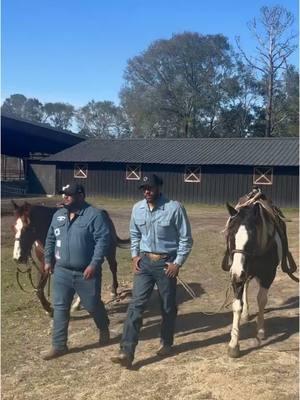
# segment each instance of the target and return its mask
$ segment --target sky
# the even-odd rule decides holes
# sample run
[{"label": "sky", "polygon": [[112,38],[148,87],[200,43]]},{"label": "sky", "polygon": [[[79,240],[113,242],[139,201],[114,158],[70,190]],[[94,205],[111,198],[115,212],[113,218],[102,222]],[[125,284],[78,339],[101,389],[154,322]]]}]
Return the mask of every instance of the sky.
[{"label": "sky", "polygon": [[[123,74],[128,60],[146,50],[150,43],[158,39],[168,39],[175,33],[187,31],[198,32],[202,34],[216,34],[221,33],[229,38],[231,45],[235,43],[234,37],[239,34],[244,50],[251,55],[255,49],[255,43],[247,27],[247,22],[254,17],[258,17],[260,8],[265,5],[270,6],[280,4],[293,13],[296,18],[294,32],[298,32],[298,0],[278,0],[274,2],[265,0],[43,0],[2,0],[2,69],[1,73],[2,89],[2,101],[13,93],[20,93],[28,97],[35,97],[44,102],[67,102],[77,107],[82,106],[92,99],[97,101],[108,100],[118,103],[118,95],[123,83]],[[291,56],[289,61],[298,66],[298,52]]]}]

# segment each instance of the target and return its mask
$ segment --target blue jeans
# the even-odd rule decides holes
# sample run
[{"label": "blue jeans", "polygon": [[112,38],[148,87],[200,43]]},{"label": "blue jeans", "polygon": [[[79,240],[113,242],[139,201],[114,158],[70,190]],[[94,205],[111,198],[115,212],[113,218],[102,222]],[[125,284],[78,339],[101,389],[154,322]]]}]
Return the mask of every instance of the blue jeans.
[{"label": "blue jeans", "polygon": [[103,303],[100,298],[101,294],[101,270],[96,273],[94,277],[88,280],[84,279],[82,271],[75,271],[60,267],[54,268],[53,283],[53,304],[54,310],[52,344],[55,349],[62,349],[66,347],[68,335],[68,327],[70,316],[70,308],[75,292],[79,295],[82,303],[85,308],[93,318],[98,329],[103,330],[108,328],[109,322],[106,310]]},{"label": "blue jeans", "polygon": [[171,260],[161,260],[157,262],[152,262],[144,255],[140,262],[141,272],[134,274],[133,291],[133,296],[128,308],[127,314],[127,318],[125,322],[121,342],[121,349],[133,357],[138,340],[138,338],[142,323],[142,315],[146,307],[148,301],[153,291],[154,286],[156,283],[160,297],[162,317],[161,334],[161,342],[165,345],[173,345],[175,322],[177,314],[176,291],[176,278],[168,278],[164,269],[167,261],[171,262]]}]

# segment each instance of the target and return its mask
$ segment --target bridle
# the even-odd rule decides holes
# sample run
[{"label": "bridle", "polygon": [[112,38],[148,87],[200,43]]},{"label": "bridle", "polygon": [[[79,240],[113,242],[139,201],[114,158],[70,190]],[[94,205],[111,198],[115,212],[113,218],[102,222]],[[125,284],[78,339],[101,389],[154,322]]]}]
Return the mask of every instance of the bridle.
[{"label": "bridle", "polygon": [[271,237],[269,237],[268,242],[266,246],[262,251],[258,253],[254,253],[248,252],[244,250],[238,249],[234,249],[230,250],[228,244],[229,253],[232,258],[234,254],[241,254],[252,258],[256,257],[260,257],[267,253],[272,246],[276,232],[276,228],[274,228],[273,232]]},{"label": "bridle", "polygon": [[[24,268],[19,265],[17,267],[16,274],[16,278],[18,285],[23,292],[30,293],[30,291],[25,290],[20,280],[21,275],[27,274],[31,285],[35,292],[39,292],[39,285],[41,284],[36,285],[33,280],[32,273],[32,267],[34,267],[37,272],[41,273],[40,267],[39,267],[32,254],[32,248],[35,243],[38,239],[34,236],[31,246],[25,249],[25,254],[26,260]],[[39,250],[42,255],[44,254],[43,246],[39,245]],[[36,233],[35,227],[29,227],[32,234]],[[15,241],[21,242],[22,233],[19,238],[15,238]],[[48,296],[50,296],[50,281],[49,279],[48,292]],[[48,279],[46,275],[44,278],[41,278],[41,282]]]},{"label": "bridle", "polygon": [[245,256],[251,257],[255,257],[255,255],[254,254],[243,250],[238,249],[234,249],[230,251],[231,256],[232,255],[237,254],[235,253],[241,254]]}]

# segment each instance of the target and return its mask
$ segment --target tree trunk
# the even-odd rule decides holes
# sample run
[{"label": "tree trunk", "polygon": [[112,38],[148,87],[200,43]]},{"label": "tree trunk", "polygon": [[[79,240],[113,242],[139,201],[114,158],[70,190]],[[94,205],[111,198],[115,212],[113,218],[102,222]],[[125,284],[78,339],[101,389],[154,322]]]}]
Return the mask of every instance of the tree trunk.
[{"label": "tree trunk", "polygon": [[185,120],[185,138],[188,138],[189,132],[189,123],[187,117]]},{"label": "tree trunk", "polygon": [[268,101],[266,113],[266,125],[265,136],[267,137],[271,137],[272,130],[272,126],[273,100],[273,86],[274,74],[271,66],[271,69],[268,81]]}]

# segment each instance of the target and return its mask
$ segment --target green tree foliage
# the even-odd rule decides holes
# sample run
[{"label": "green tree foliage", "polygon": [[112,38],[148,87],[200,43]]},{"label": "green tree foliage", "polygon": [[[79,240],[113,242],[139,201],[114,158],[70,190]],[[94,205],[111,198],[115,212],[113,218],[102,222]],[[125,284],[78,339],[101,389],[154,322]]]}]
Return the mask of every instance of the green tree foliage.
[{"label": "green tree foliage", "polygon": [[57,102],[55,103],[45,103],[43,107],[44,116],[43,122],[49,122],[53,127],[63,129],[67,129],[71,127],[74,114],[75,111],[74,106],[66,103]]},{"label": "green tree foliage", "polygon": [[236,56],[235,63],[235,72],[234,79],[231,79],[231,87],[228,106],[223,108],[219,118],[219,136],[246,137],[253,135],[253,126],[255,110],[255,106],[259,97],[259,86],[255,78],[251,69],[247,66]]},{"label": "green tree foliage", "polygon": [[13,94],[2,103],[1,111],[7,114],[37,122],[42,122],[43,118],[43,105],[38,99],[34,98],[27,98],[21,94]]},{"label": "green tree foliage", "polygon": [[299,136],[299,74],[294,66],[288,66],[282,76],[279,89],[274,101],[274,107],[277,117],[275,121],[273,132],[274,136]]},{"label": "green tree foliage", "polygon": [[285,80],[286,102],[286,110],[287,118],[284,129],[287,129],[287,134],[293,136],[299,135],[299,73],[294,66],[289,66],[284,76]]},{"label": "green tree foliage", "polygon": [[129,60],[125,73],[125,85],[121,92],[121,101],[132,125],[134,135],[151,136],[172,136],[177,137],[216,136],[220,122],[219,116],[230,100],[234,75],[231,50],[227,38],[221,35],[203,35],[187,32],[182,34],[175,35],[169,40],[159,40],[150,45],[144,53]]},{"label": "green tree foliage", "polygon": [[110,101],[102,101],[96,102],[93,100],[86,105],[78,110],[76,114],[76,120],[81,134],[92,137],[110,138],[115,137],[128,136],[130,132],[129,125],[126,119],[126,117],[122,109]]}]

